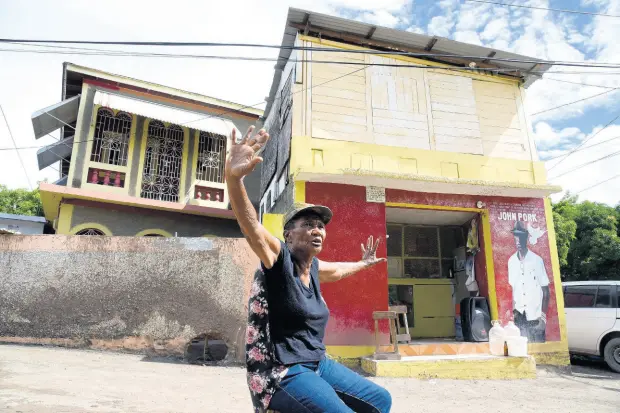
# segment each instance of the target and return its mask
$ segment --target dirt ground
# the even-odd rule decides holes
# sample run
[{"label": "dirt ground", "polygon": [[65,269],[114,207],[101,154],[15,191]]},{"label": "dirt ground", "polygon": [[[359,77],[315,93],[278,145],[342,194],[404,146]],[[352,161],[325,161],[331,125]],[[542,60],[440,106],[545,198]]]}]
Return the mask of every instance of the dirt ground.
[{"label": "dirt ground", "polygon": [[[236,413],[251,412],[251,407],[243,369],[238,367],[205,367],[155,360],[136,355],[28,346],[0,345],[0,412],[26,413],[129,412],[199,412]],[[620,412],[620,376],[598,365],[581,365],[573,368],[572,375],[553,370],[539,369],[538,379],[513,381],[470,381],[395,379],[373,379],[391,391],[394,401],[392,412],[488,413],[505,412],[567,413],[572,412]]]}]

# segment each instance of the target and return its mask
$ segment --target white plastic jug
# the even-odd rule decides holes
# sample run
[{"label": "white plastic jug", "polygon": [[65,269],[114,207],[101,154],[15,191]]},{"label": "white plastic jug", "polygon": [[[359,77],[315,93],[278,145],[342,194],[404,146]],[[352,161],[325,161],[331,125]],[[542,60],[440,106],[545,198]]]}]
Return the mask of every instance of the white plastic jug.
[{"label": "white plastic jug", "polygon": [[508,355],[511,357],[527,357],[528,352],[527,349],[528,340],[527,337],[515,336],[511,336],[507,338]]},{"label": "white plastic jug", "polygon": [[504,328],[505,336],[507,337],[520,336],[521,334],[520,329],[515,325],[513,321],[509,321],[505,327]]},{"label": "white plastic jug", "polygon": [[504,356],[505,331],[498,320],[493,320],[492,323],[492,327],[489,332],[489,338],[490,354],[497,356]]}]

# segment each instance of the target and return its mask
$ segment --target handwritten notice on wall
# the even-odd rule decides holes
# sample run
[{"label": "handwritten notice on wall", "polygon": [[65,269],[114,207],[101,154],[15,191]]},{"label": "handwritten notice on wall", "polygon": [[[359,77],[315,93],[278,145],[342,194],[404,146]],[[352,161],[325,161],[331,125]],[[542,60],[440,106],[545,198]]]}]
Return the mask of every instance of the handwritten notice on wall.
[{"label": "handwritten notice on wall", "polygon": [[366,201],[370,203],[370,202],[375,203],[385,203],[386,201],[385,188],[379,187],[373,187],[369,186],[367,187],[366,188]]}]

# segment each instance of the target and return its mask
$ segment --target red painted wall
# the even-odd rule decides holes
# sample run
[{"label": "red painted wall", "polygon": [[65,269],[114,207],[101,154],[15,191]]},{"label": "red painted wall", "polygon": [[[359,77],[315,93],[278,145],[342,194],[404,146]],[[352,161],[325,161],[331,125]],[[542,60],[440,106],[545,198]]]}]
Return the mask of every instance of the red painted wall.
[{"label": "red painted wall", "polygon": [[[475,208],[477,200],[483,201],[490,214],[491,248],[492,246],[499,319],[504,323],[512,319],[512,289],[508,282],[508,260],[516,251],[512,230],[515,223],[513,215],[543,233],[534,243],[530,242],[528,249],[543,259],[545,268],[550,284],[550,300],[547,315],[546,341],[560,341],[560,333],[556,298],[544,207],[544,199],[508,198],[422,193],[394,190],[386,190],[386,202],[396,202],[427,205]],[[486,286],[479,284],[482,292]],[[476,264],[481,265],[477,259]]]},{"label": "red painted wall", "polygon": [[[385,208],[384,204],[366,202],[365,187],[307,182],[306,187],[306,202],[324,205],[332,209],[334,216],[327,228],[327,236],[325,246],[320,258],[326,261],[357,261],[362,258],[360,244],[365,243],[369,235],[381,236],[382,240],[376,256],[385,257],[387,253],[385,243],[386,225]],[[387,310],[388,301],[387,265],[383,263],[359,273],[347,279],[321,286],[322,292],[330,311],[330,320],[327,327],[325,343],[329,345],[374,345],[374,322],[372,318],[372,311]],[[382,341],[388,342],[387,323],[381,323]]]},{"label": "red painted wall", "polygon": [[[485,202],[490,214],[491,246],[492,247],[499,318],[504,323],[512,319],[512,289],[508,282],[508,260],[516,251],[512,229],[515,223],[512,214],[522,220],[535,217],[536,222],[527,222],[543,233],[534,244],[530,243],[529,249],[543,259],[550,285],[550,301],[547,316],[546,341],[559,341],[560,335],[557,308],[543,200],[420,193],[395,190],[386,190],[386,201],[438,206],[451,206],[475,208],[477,200]],[[361,258],[360,246],[369,235],[385,237],[386,229],[385,204],[366,203],[365,187],[307,182],[306,187],[306,202],[325,205],[334,211],[333,221],[328,225],[326,244],[320,258],[329,261],[355,261]],[[374,345],[374,324],[371,312],[388,309],[387,264],[381,264],[342,281],[322,286],[323,294],[331,312],[325,342],[329,345]],[[483,251],[486,247],[482,235],[483,228],[479,225],[480,239],[482,251],[475,259],[477,275],[486,275],[486,263]],[[477,277],[482,296],[488,296],[487,276]],[[383,343],[387,341],[387,322],[381,325]],[[383,241],[378,251],[378,256],[385,257],[387,252]]]}]

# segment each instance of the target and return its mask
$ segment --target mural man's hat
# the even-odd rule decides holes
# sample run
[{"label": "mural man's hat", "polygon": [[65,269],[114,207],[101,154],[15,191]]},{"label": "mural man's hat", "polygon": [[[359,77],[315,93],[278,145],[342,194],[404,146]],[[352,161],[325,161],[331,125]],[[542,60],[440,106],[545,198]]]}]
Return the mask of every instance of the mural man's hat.
[{"label": "mural man's hat", "polygon": [[511,231],[513,234],[518,235],[522,235],[529,234],[529,232],[525,225],[526,224],[522,221],[516,221],[514,227]]}]

